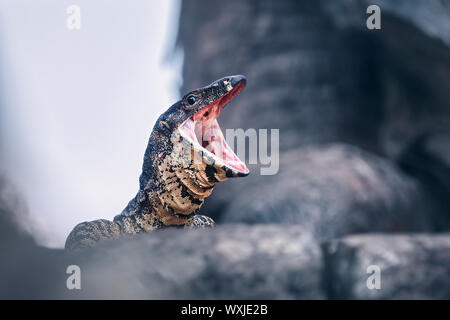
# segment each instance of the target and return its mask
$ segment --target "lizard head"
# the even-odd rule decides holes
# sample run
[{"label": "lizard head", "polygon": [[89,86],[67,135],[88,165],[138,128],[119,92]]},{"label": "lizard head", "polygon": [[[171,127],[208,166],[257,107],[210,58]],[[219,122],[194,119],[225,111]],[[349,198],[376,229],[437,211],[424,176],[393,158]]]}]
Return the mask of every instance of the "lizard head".
[{"label": "lizard head", "polygon": [[183,96],[183,98],[167,110],[160,118],[157,123],[158,128],[171,134],[172,138],[180,142],[184,142],[185,150],[189,150],[188,156],[189,160],[194,160],[199,157],[206,163],[222,170],[226,173],[226,177],[241,177],[249,174],[249,170],[243,161],[233,152],[232,148],[228,145],[217,121],[217,119],[221,111],[246,85],[246,77],[239,75],[225,77],[215,81],[209,85],[192,91]]}]

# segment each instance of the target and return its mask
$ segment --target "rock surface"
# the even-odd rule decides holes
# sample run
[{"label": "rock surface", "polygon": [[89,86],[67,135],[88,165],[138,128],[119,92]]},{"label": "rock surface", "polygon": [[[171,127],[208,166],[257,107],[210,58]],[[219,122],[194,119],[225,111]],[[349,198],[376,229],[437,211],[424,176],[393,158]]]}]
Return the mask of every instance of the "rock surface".
[{"label": "rock surface", "polygon": [[[203,85],[228,73],[246,74],[248,78],[248,87],[233,104],[233,112],[224,111],[219,120],[226,128],[279,128],[284,131],[280,149],[285,150],[302,144],[343,141],[391,155],[398,155],[409,142],[422,132],[439,127],[445,128],[450,122],[448,104],[450,92],[450,1],[369,1],[365,0],[331,1],[245,1],[231,0],[226,2],[215,0],[204,3],[194,0],[182,4],[178,41],[185,53],[183,93],[192,88]],[[371,4],[379,4],[382,16],[382,30],[376,31],[366,29],[366,7]]]},{"label": "rock surface", "polygon": [[320,285],[321,258],[319,245],[302,228],[272,225],[247,226],[243,225],[229,225],[210,230],[168,230],[144,235],[133,240],[106,244],[95,250],[86,252],[71,259],[82,268],[85,285],[81,293],[74,292],[74,297],[103,298],[187,299],[291,299],[306,298],[313,299],[324,298]]},{"label": "rock surface", "polygon": [[[395,161],[420,134],[450,126],[450,82],[449,1],[426,2],[422,1],[365,1],[361,0],[335,1],[226,1],[213,0],[206,3],[194,0],[182,3],[178,42],[185,52],[182,93],[228,74],[245,74],[248,78],[248,87],[220,114],[219,121],[223,128],[280,129],[280,156],[289,151],[295,152],[300,146],[330,143],[348,143]],[[236,192],[242,188],[253,194],[259,192],[252,182],[241,180],[219,185],[201,212],[214,215],[217,220],[237,196],[241,204],[248,194]],[[369,4],[379,4],[382,14],[382,29],[377,31],[366,29],[366,9]],[[264,182],[275,190],[279,180],[275,178],[263,177]],[[249,167],[253,174],[259,174],[259,165]],[[229,196],[223,198],[225,187]]]},{"label": "rock surface", "polygon": [[[450,234],[431,235],[395,235],[374,234],[370,235],[356,235],[332,241],[324,245],[325,276],[324,278],[330,298],[347,299],[450,299]],[[380,271],[380,289],[368,289],[366,281],[374,272],[370,270],[367,274],[367,268],[372,265],[378,266]]]},{"label": "rock surface", "polygon": [[387,160],[351,146],[340,144],[333,144],[319,147],[305,147],[282,155],[279,174],[272,176],[251,175],[237,190],[236,194],[224,193],[224,197],[231,197],[229,206],[223,211],[220,222],[271,223],[299,224],[311,232],[320,240],[326,240],[352,233],[373,232],[432,231],[430,215],[433,211],[429,201],[423,195],[423,191],[418,183],[400,171],[397,167]]},{"label": "rock surface", "polygon": [[450,132],[447,131],[431,133],[421,136],[412,143],[400,157],[399,162],[402,168],[409,174],[415,177],[421,182],[429,196],[430,202],[434,203],[435,207],[439,207],[441,209],[434,212],[429,213],[433,215],[434,229],[441,231],[450,229]]},{"label": "rock surface", "polygon": [[56,298],[59,296],[57,288],[64,284],[65,280],[65,268],[62,262],[63,254],[63,250],[54,250],[45,248],[37,245],[35,240],[27,230],[37,231],[33,226],[24,229],[23,224],[32,220],[27,217],[23,209],[23,205],[18,195],[13,192],[14,188],[2,177],[0,177],[0,299],[35,299]]},{"label": "rock surface", "polygon": [[[356,235],[330,241],[321,246],[309,231],[298,225],[224,225],[212,230],[166,230],[111,242],[105,242],[94,249],[70,254],[62,250],[48,249],[36,245],[29,236],[22,235],[0,210],[0,234],[2,238],[0,254],[0,298],[7,299],[132,299],[374,299],[450,299],[450,234],[432,235],[396,235],[378,234]],[[65,271],[69,265],[78,265],[81,270],[81,290],[67,290],[66,283],[69,276]],[[366,272],[368,265],[378,265],[381,271],[381,290],[368,290],[366,284],[368,276]]]}]

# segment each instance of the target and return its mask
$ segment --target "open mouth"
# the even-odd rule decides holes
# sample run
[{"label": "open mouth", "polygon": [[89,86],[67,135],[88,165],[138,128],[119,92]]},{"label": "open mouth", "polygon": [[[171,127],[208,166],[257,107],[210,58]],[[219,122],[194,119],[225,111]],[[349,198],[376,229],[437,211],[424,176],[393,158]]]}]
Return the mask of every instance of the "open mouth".
[{"label": "open mouth", "polygon": [[204,107],[192,116],[191,118],[187,119],[179,129],[182,135],[189,140],[207,156],[213,158],[215,163],[221,166],[225,166],[230,170],[234,171],[239,175],[246,175],[250,172],[244,162],[239,159],[232,149],[227,143],[218,123],[217,119],[222,109],[226,105],[245,87],[246,83],[244,78],[235,84],[228,92],[221,97],[210,104]]}]

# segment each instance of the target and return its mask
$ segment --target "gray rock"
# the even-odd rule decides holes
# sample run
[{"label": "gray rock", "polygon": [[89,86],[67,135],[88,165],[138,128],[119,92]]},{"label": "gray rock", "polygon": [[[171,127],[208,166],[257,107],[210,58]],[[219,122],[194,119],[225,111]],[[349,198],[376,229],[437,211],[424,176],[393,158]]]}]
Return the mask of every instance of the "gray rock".
[{"label": "gray rock", "polygon": [[408,0],[399,0],[395,1],[383,0],[378,0],[376,1],[370,0],[361,1],[366,7],[373,4],[377,4],[381,8],[382,12],[405,20],[412,24],[428,36],[432,38],[436,38],[444,42],[448,46],[450,46],[450,1],[446,0],[434,1]]},{"label": "gray rock", "polygon": [[[423,195],[420,185],[400,171],[397,167],[387,160],[351,146],[340,144],[333,144],[319,147],[305,147],[282,155],[279,174],[272,176],[264,176],[252,175],[241,182],[235,194],[223,193],[233,199],[221,215],[221,222],[272,223],[299,224],[313,233],[318,240],[326,240],[352,233],[372,232],[427,231],[432,230],[430,216],[433,206]],[[218,193],[222,190],[214,190]]]},{"label": "gray rock", "polygon": [[24,234],[31,235],[36,239],[38,243],[43,243],[50,242],[48,238],[48,232],[37,219],[32,217],[29,212],[26,204],[20,192],[16,188],[4,175],[0,174],[0,211],[4,217],[9,219],[8,220],[12,223]]},{"label": "gray rock", "polygon": [[[450,299],[450,234],[430,235],[390,235],[376,234],[374,235],[356,235],[332,241],[324,245],[324,260],[325,264],[324,281],[330,298],[339,299]],[[372,265],[378,266],[380,271],[380,289],[368,289],[367,279],[374,274],[371,270],[367,274],[367,268]]]},{"label": "gray rock", "polygon": [[63,260],[64,250],[56,250],[40,247],[28,230],[38,231],[32,224],[27,227],[26,222],[34,222],[28,216],[19,195],[15,193],[14,189],[4,177],[0,177],[0,299],[46,299],[60,297],[59,288],[64,288],[65,282],[65,267],[67,262]]},{"label": "gray rock", "polygon": [[[450,1],[389,0],[302,1],[244,1],[232,0],[225,2],[218,0],[204,2],[197,0],[182,3],[178,40],[178,44],[184,48],[184,60],[182,93],[229,73],[244,74],[248,77],[248,87],[235,102],[224,111],[219,120],[224,128],[282,128],[281,150],[285,150],[306,144],[341,141],[350,143],[395,157],[418,135],[438,127],[447,128],[450,123],[448,104],[450,92]],[[366,29],[366,7],[375,3],[381,7],[382,29],[377,31]]]},{"label": "gray rock", "polygon": [[325,297],[320,287],[321,263],[320,248],[308,233],[301,228],[276,225],[247,226],[243,225],[218,226],[215,230],[167,230],[144,235],[128,241],[110,242],[91,251],[82,252],[79,256],[72,256],[70,260],[81,267],[84,281],[81,292],[68,292],[66,297],[99,298],[191,299],[292,299],[305,298],[316,299]]},{"label": "gray rock", "polygon": [[[30,235],[22,231],[7,212],[0,208],[0,299],[85,299],[89,298],[156,299],[317,299],[325,297],[320,284],[322,265],[320,247],[305,230],[298,226],[290,227],[275,225],[247,226],[243,225],[230,225],[212,230],[165,230],[102,244],[91,250],[75,253],[67,253],[62,250],[45,248],[37,245]],[[69,275],[66,271],[69,265],[78,265],[81,270],[81,290],[70,290],[65,286]]]},{"label": "gray rock", "polygon": [[[361,298],[391,299],[402,298],[449,298],[450,235],[360,235],[328,242],[321,249],[307,226],[293,225],[222,225],[213,230],[189,230],[171,229],[105,243],[93,249],[75,253],[66,253],[61,250],[40,247],[10,219],[11,212],[6,213],[0,207],[0,299],[78,299],[82,298],[191,299],[311,299],[334,298],[356,299]],[[365,284],[368,276],[365,272],[370,263],[381,267],[381,290],[368,290]],[[81,269],[81,290],[68,290],[66,285],[68,265],[78,265]]]},{"label": "gray rock", "polygon": [[450,47],[450,1],[446,0],[434,1],[410,0],[399,0],[395,1],[385,0],[344,0],[337,2],[327,2],[322,9],[329,13],[329,17],[339,28],[357,28],[365,25],[367,15],[360,13],[365,13],[368,6],[373,5],[379,5],[381,12],[381,25],[383,30],[385,18],[390,19],[398,19],[403,20],[403,23],[409,23],[429,37],[439,39]]},{"label": "gray rock", "polygon": [[[247,88],[220,115],[219,121],[223,128],[280,128],[282,137],[280,147],[282,151],[309,143],[343,141],[376,148],[376,129],[382,117],[380,106],[380,90],[377,67],[372,55],[362,52],[374,48],[374,37],[368,34],[352,34],[351,30],[342,30],[333,19],[331,13],[326,10],[329,1],[269,1],[241,1],[231,0],[226,2],[215,0],[206,2],[193,0],[182,3],[178,41],[184,50],[183,83],[181,93],[200,86],[226,74],[245,74],[248,79]],[[359,16],[365,28],[364,9],[356,2],[358,10],[352,11]]]}]

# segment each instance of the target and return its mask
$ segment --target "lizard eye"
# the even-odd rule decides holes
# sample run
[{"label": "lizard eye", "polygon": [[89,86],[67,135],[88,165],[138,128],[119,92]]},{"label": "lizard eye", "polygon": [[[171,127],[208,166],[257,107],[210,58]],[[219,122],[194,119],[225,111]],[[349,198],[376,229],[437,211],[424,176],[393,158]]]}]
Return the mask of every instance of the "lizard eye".
[{"label": "lizard eye", "polygon": [[197,101],[195,97],[195,96],[192,95],[187,98],[187,102],[191,105],[195,104],[196,100]]}]

